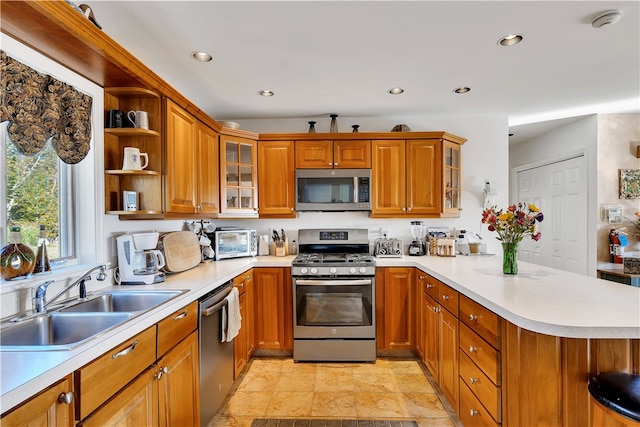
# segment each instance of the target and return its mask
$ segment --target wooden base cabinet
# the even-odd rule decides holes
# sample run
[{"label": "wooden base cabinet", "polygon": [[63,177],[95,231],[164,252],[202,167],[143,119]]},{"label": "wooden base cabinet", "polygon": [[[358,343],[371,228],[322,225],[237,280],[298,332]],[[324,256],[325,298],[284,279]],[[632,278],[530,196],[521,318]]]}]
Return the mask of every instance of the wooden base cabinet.
[{"label": "wooden base cabinet", "polygon": [[159,385],[159,401],[158,406],[160,427],[179,426],[197,426],[200,420],[199,371],[198,344],[198,332],[194,331],[185,339],[173,348],[162,358],[157,363],[157,369],[156,378]]},{"label": "wooden base cabinet", "polygon": [[430,276],[416,269],[417,281],[416,293],[419,299],[421,317],[418,319],[421,324],[417,329],[420,335],[416,337],[416,342],[423,340],[423,361],[438,384],[452,407],[457,409],[459,393],[459,359],[458,354],[459,342],[458,307],[459,293]]},{"label": "wooden base cabinet", "polygon": [[293,310],[291,269],[286,267],[261,267],[253,269],[255,312],[255,337],[256,349],[279,350],[293,350]]},{"label": "wooden base cabinet", "polygon": [[382,335],[383,341],[377,345],[386,350],[409,350],[414,348],[414,327],[415,323],[414,294],[414,268],[402,268],[391,267],[383,269],[383,280],[376,282],[377,292],[376,299],[381,298],[384,315],[382,323],[378,317],[378,328],[382,329]]},{"label": "wooden base cabinet", "polygon": [[234,379],[238,378],[251,356],[254,346],[254,316],[252,311],[253,303],[252,299],[253,291],[253,270],[249,270],[233,279],[234,286],[238,289],[239,295],[239,303],[241,316],[242,318],[240,331],[234,340]]},{"label": "wooden base cabinet", "polygon": [[128,426],[155,426],[159,425],[158,418],[158,384],[155,367],[152,367],[139,376],[128,386],[121,392],[103,406],[90,417],[80,422],[77,427],[105,427]]},{"label": "wooden base cabinet", "polygon": [[73,383],[72,376],[69,375],[21,405],[7,413],[2,415],[0,419],[0,425],[16,427],[40,426],[53,427],[70,427],[74,425],[74,404]]}]

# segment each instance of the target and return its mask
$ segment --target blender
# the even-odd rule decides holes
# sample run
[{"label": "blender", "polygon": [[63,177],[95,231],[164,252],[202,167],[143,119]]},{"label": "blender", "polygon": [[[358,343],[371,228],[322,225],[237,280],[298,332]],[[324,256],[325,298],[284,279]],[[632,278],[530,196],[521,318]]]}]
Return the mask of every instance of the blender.
[{"label": "blender", "polygon": [[408,249],[408,255],[415,256],[421,256],[425,254],[425,250],[424,241],[426,229],[423,221],[411,221],[411,232],[413,239]]}]

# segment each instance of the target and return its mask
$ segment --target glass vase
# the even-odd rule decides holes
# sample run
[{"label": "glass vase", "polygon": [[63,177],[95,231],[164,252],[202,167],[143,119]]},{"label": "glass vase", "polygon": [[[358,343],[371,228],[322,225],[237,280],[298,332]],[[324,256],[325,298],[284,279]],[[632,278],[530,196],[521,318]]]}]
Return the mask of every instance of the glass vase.
[{"label": "glass vase", "polygon": [[337,120],[336,120],[338,116],[337,114],[331,114],[330,117],[331,117],[330,128],[330,133],[338,133],[338,129]]},{"label": "glass vase", "polygon": [[518,242],[506,243],[502,242],[503,252],[503,274],[514,275],[518,273],[517,254],[518,246]]}]

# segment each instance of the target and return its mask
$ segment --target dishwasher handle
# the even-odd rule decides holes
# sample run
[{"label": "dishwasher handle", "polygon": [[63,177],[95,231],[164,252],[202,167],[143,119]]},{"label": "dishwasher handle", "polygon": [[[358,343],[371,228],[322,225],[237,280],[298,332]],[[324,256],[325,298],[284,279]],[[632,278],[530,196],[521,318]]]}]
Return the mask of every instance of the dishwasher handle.
[{"label": "dishwasher handle", "polygon": [[218,294],[217,294],[215,299],[217,299],[220,301],[213,305],[201,311],[201,316],[207,317],[218,311],[227,304],[226,296],[230,294],[233,288],[234,287],[230,286]]}]

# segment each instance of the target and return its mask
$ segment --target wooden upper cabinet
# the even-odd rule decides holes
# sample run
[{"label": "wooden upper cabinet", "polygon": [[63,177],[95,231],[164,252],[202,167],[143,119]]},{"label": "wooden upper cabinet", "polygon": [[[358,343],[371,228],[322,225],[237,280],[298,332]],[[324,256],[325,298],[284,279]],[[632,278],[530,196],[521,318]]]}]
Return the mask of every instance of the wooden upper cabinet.
[{"label": "wooden upper cabinet", "polygon": [[198,122],[198,157],[196,161],[198,164],[197,185],[198,205],[198,212],[204,214],[215,214],[219,213],[219,151],[218,134],[213,130],[202,123]]},{"label": "wooden upper cabinet", "polygon": [[440,140],[406,140],[406,175],[407,209],[407,214],[432,215],[439,214],[441,210],[440,189],[441,182],[440,151],[441,147]]},{"label": "wooden upper cabinet", "polygon": [[199,217],[216,217],[219,211],[219,175],[218,134],[175,103],[167,99],[166,104],[166,212],[168,217],[187,217],[196,213]]},{"label": "wooden upper cabinet", "polygon": [[362,140],[344,141],[334,141],[333,150],[334,168],[371,168],[371,142],[368,140]]},{"label": "wooden upper cabinet", "polygon": [[455,217],[460,215],[460,144],[437,138],[430,139],[372,140],[372,178],[373,184],[372,217],[396,217],[400,216],[419,217]]},{"label": "wooden upper cabinet", "polygon": [[197,122],[195,118],[172,101],[167,99],[166,104],[166,191],[167,213],[196,213],[196,176],[197,172],[195,167],[197,136]]},{"label": "wooden upper cabinet", "polygon": [[295,180],[294,141],[269,141],[258,143],[258,178],[259,200],[259,214],[261,218],[295,218]]},{"label": "wooden upper cabinet", "polygon": [[220,191],[221,207],[219,217],[258,217],[257,157],[257,141],[249,138],[227,135],[221,135],[220,140]]},{"label": "wooden upper cabinet", "polygon": [[317,169],[326,168],[371,168],[371,142],[368,140],[340,140],[336,141],[324,140],[317,141],[295,141],[295,167],[300,169],[305,168]]},{"label": "wooden upper cabinet", "polygon": [[406,210],[406,197],[405,189],[406,185],[405,174],[405,140],[374,140],[372,143],[372,207],[371,216],[391,217],[404,215]]}]

